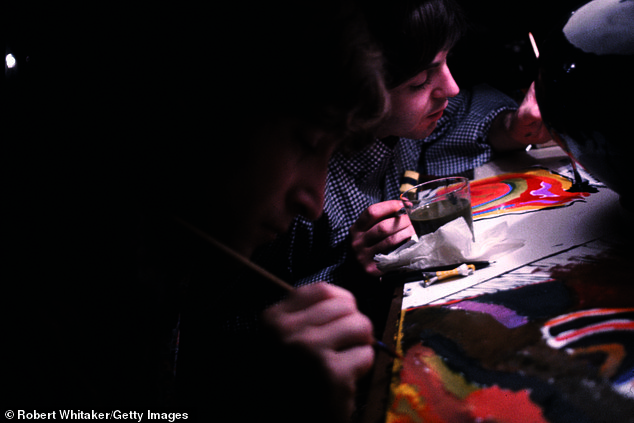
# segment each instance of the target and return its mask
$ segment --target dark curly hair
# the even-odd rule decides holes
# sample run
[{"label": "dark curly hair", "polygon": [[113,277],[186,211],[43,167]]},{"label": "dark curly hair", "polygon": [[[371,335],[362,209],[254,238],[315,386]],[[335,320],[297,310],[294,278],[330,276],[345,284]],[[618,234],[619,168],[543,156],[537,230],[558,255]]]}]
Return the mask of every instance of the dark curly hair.
[{"label": "dark curly hair", "polygon": [[385,64],[387,87],[391,89],[405,82],[427,68],[440,51],[452,48],[462,36],[466,30],[466,21],[460,6],[454,0],[369,0],[362,2],[371,32],[382,49],[385,59]]},{"label": "dark curly hair", "polygon": [[230,58],[229,67],[221,72],[229,73],[222,80],[249,81],[249,86],[244,94],[228,93],[237,110],[243,107],[240,96],[246,95],[257,112],[246,122],[258,125],[262,120],[277,117],[290,117],[323,130],[331,131],[345,138],[344,142],[353,142],[379,122],[386,112],[387,104],[382,67],[382,57],[378,48],[371,40],[364,19],[350,2],[338,0],[304,0],[296,2],[260,2],[253,6],[247,16],[240,14],[239,21],[230,23],[231,42],[226,45],[224,55]]}]

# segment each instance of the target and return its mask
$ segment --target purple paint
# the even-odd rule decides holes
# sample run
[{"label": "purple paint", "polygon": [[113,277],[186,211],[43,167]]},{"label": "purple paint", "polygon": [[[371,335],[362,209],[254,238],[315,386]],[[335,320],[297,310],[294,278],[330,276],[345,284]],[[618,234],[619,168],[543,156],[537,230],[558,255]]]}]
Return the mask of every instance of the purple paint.
[{"label": "purple paint", "polygon": [[483,303],[474,301],[462,301],[462,302],[448,306],[451,309],[456,309],[484,313],[488,314],[509,329],[519,327],[529,322],[528,318],[524,316],[518,315],[515,311],[501,305]]},{"label": "purple paint", "polygon": [[542,181],[540,184],[542,188],[540,189],[531,191],[530,194],[535,196],[548,197],[557,197],[557,195],[551,192],[550,191],[550,187],[551,189],[552,185]]}]

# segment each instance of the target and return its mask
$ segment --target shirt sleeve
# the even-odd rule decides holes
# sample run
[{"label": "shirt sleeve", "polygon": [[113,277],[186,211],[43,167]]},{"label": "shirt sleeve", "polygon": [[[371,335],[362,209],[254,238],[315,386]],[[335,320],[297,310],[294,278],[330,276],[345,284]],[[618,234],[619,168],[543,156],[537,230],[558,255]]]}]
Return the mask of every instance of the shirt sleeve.
[{"label": "shirt sleeve", "polygon": [[451,99],[445,114],[438,123],[438,127],[432,135],[424,140],[423,155],[419,164],[419,173],[430,175],[443,176],[461,173],[479,166],[490,160],[493,154],[491,146],[487,143],[487,137],[493,121],[502,111],[517,109],[518,105],[509,97],[497,90],[487,85],[479,85],[471,89],[462,91],[457,97]]},{"label": "shirt sleeve", "polygon": [[326,186],[324,211],[319,219],[311,222],[301,217],[295,219],[289,231],[274,242],[260,249],[255,260],[269,270],[296,286],[319,281],[328,281],[355,291],[356,281],[363,277],[360,266],[356,264],[350,246],[349,229],[363,211],[373,203],[398,198],[399,181],[405,170],[416,169],[422,153],[429,168],[426,174],[441,176],[458,173],[477,167],[491,158],[491,147],[485,142],[492,121],[501,111],[516,108],[516,103],[503,94],[487,86],[478,86],[471,90],[467,90],[451,100],[446,112],[432,135],[424,140],[401,139],[393,148],[379,141],[363,151],[348,157],[336,153],[331,160]]}]

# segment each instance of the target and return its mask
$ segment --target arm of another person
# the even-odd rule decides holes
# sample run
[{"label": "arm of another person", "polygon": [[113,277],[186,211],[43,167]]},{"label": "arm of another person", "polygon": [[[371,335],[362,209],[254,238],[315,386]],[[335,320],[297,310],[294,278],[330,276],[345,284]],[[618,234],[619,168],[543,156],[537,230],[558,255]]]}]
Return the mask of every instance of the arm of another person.
[{"label": "arm of another person", "polygon": [[540,111],[536,100],[534,82],[530,87],[518,109],[514,111],[505,111],[501,113],[495,118],[489,131],[488,140],[494,150],[500,152],[516,150],[524,148],[532,144],[541,144],[550,141],[551,137],[542,120]]},{"label": "arm of another person", "polygon": [[[359,312],[354,296],[345,289],[325,283],[319,283],[298,288],[286,299],[265,311],[263,316],[265,324],[276,333],[282,344],[301,349],[321,363],[330,387],[328,395],[332,417],[331,422],[348,421],[354,409],[354,402],[357,381],[371,369],[374,360],[373,339],[373,328],[369,319]],[[321,407],[325,404],[314,404]]]}]

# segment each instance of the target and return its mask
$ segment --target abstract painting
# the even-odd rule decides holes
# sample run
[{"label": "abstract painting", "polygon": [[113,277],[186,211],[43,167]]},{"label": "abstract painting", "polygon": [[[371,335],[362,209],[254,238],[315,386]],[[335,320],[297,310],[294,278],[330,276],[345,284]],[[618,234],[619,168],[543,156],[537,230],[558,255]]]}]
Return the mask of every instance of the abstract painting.
[{"label": "abstract painting", "polygon": [[543,209],[567,206],[577,201],[582,201],[589,196],[590,192],[571,192],[572,180],[546,169],[536,169],[525,172],[504,174],[470,182],[473,216],[474,220],[501,216],[510,213],[517,214],[537,211]]},{"label": "abstract painting", "polygon": [[387,417],[389,423],[422,422],[551,422],[634,422],[634,285],[630,282],[627,253],[609,251],[599,256],[550,269],[551,277],[523,286],[402,311],[396,348],[403,354],[403,360],[395,360]]}]

